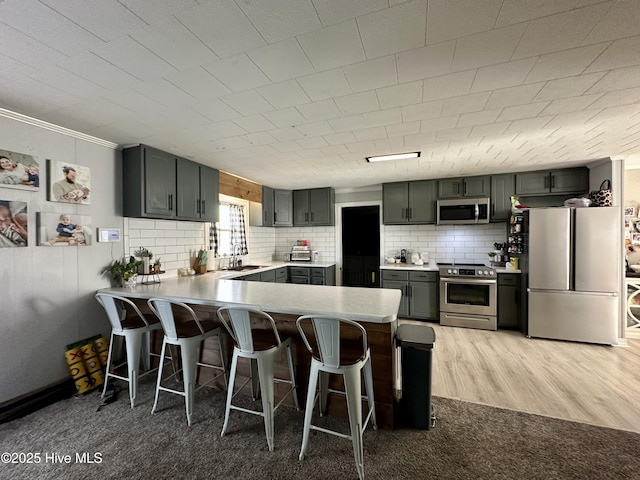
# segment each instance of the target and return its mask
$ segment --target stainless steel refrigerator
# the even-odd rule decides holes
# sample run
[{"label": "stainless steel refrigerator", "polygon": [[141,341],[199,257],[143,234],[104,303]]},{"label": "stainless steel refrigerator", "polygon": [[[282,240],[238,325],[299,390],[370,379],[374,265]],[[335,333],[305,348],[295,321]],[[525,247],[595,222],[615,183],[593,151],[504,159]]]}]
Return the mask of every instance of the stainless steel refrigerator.
[{"label": "stainless steel refrigerator", "polygon": [[569,208],[532,208],[528,213],[528,281],[528,336],[603,344],[616,344],[618,339],[621,266],[621,220],[619,207]]}]

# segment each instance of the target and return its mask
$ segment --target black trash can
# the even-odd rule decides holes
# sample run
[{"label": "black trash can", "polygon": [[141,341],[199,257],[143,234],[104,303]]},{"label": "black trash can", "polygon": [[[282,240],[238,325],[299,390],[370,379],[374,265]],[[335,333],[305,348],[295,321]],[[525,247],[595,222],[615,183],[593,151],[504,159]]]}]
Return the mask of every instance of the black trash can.
[{"label": "black trash can", "polygon": [[402,385],[397,418],[402,425],[421,429],[428,429],[435,427],[436,417],[431,398],[432,362],[432,353],[435,342],[435,333],[432,327],[425,325],[401,324],[396,331],[396,345],[400,350]]}]

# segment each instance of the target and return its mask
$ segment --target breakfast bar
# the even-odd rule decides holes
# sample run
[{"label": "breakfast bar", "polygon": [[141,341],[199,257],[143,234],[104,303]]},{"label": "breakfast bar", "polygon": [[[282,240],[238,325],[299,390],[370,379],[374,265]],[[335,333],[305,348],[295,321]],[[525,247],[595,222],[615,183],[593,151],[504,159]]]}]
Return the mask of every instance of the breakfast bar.
[{"label": "breakfast bar", "polygon": [[[133,288],[108,288],[99,291],[126,297],[134,301],[146,313],[151,313],[146,304],[147,298],[158,297],[190,304],[201,318],[218,322],[216,310],[223,305],[240,305],[264,311],[274,318],[281,335],[291,337],[293,346],[293,354],[301,404],[306,397],[306,387],[308,380],[310,357],[296,328],[295,321],[301,315],[319,315],[339,317],[357,321],[365,327],[371,352],[377,417],[380,428],[393,428],[393,408],[398,375],[394,339],[401,294],[400,290],[253,282],[235,280],[218,272],[213,272],[202,275],[170,278],[157,284],[139,285]],[[343,399],[338,398],[334,400],[329,396],[328,413],[347,417],[346,405]]]}]

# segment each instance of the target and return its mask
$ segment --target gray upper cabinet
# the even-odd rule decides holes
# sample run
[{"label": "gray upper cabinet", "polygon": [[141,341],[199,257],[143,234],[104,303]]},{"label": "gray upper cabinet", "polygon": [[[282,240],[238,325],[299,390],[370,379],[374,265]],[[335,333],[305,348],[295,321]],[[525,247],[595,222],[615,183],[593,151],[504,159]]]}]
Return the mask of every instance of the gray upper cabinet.
[{"label": "gray upper cabinet", "polygon": [[275,226],[293,226],[293,209],[292,190],[286,190],[274,189],[269,187],[263,186],[262,191],[262,226],[272,227]]},{"label": "gray upper cabinet", "polygon": [[548,171],[540,171],[520,173],[516,174],[516,195],[537,195],[556,194],[579,193],[586,193],[589,189],[589,175],[588,168],[584,167]]},{"label": "gray upper cabinet", "polygon": [[157,218],[202,221],[217,221],[218,217],[219,171],[144,145],[123,149],[123,216],[141,218]]},{"label": "gray upper cabinet", "polygon": [[422,224],[435,223],[435,205],[437,193],[436,180],[421,180],[423,181],[388,183],[383,185],[383,224],[405,224],[409,223]]},{"label": "gray upper cabinet", "polygon": [[219,174],[218,170],[181,158],[176,158],[176,218],[181,220],[208,221],[214,222],[218,221]]},{"label": "gray upper cabinet", "polygon": [[330,226],[335,224],[334,218],[335,194],[333,188],[317,188],[319,189],[297,190],[293,190],[293,226]]},{"label": "gray upper cabinet", "polygon": [[495,222],[501,222],[506,221],[509,219],[511,212],[511,196],[515,195],[515,174],[503,174],[501,175],[495,175],[491,176],[491,204],[490,221]]},{"label": "gray upper cabinet", "polygon": [[440,179],[438,182],[438,198],[451,198],[474,197],[490,197],[490,176],[481,176],[477,177]]}]

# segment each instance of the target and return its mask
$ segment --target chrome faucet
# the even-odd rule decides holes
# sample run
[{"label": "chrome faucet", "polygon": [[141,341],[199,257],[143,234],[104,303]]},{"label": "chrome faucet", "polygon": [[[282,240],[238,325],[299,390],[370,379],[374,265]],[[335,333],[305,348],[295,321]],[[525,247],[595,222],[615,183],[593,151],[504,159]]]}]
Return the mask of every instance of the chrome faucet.
[{"label": "chrome faucet", "polygon": [[239,252],[241,252],[242,247],[241,243],[236,243],[232,245],[232,267],[233,269],[237,268],[238,255],[236,253],[236,247],[240,248]]}]

